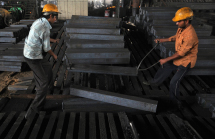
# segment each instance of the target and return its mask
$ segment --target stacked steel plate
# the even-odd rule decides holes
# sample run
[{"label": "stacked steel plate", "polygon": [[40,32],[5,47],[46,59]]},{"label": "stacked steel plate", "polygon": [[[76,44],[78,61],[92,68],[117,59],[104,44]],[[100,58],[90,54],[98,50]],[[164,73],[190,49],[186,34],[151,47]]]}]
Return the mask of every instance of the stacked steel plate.
[{"label": "stacked steel plate", "polygon": [[76,64],[128,64],[130,61],[130,54],[129,50],[124,48],[124,36],[120,34],[120,29],[116,27],[118,27],[120,23],[121,19],[117,18],[96,17],[90,16],[74,16],[73,14],[72,19],[65,21],[65,31],[67,38],[65,42],[67,46],[67,50],[66,53],[71,63]]}]

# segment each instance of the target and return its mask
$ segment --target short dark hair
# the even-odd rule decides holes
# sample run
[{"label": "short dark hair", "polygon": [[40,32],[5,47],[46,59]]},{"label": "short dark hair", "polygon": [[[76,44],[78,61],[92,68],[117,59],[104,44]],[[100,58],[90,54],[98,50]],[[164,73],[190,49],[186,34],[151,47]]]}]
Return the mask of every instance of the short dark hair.
[{"label": "short dark hair", "polygon": [[56,16],[59,14],[51,13],[47,15],[43,15],[41,16],[47,19],[48,19],[50,18],[50,14],[53,19],[55,15]]}]

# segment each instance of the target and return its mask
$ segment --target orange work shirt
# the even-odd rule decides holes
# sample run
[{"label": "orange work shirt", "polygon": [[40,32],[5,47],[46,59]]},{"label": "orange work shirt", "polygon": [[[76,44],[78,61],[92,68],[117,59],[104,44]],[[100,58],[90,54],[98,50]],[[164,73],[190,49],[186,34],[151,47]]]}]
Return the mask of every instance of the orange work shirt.
[{"label": "orange work shirt", "polygon": [[169,38],[169,41],[175,41],[175,50],[181,57],[174,60],[173,59],[173,64],[177,66],[181,66],[187,67],[187,66],[190,62],[191,64],[190,68],[193,68],[195,65],[197,59],[198,47],[198,43],[199,43],[197,35],[195,31],[195,30],[192,25],[189,25],[186,29],[182,30],[181,28],[178,28],[176,35],[173,36]]}]

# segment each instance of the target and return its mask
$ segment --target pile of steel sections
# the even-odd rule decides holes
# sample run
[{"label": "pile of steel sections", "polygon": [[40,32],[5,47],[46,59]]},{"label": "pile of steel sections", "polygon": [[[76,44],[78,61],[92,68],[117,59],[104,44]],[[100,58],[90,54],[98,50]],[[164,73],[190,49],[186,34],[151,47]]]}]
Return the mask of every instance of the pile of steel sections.
[{"label": "pile of steel sections", "polygon": [[72,16],[72,19],[65,21],[65,33],[67,37],[65,40],[66,46],[67,44],[67,49],[66,53],[69,59],[72,64],[129,64],[130,60],[130,51],[124,47],[124,36],[119,34],[121,29],[117,28],[120,24],[121,19],[116,18],[112,18],[84,16]]}]

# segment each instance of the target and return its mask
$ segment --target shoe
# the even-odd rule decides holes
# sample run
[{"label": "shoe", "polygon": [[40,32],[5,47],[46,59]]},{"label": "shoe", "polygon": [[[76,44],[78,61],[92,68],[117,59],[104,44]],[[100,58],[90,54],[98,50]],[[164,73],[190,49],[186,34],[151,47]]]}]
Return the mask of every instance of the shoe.
[{"label": "shoe", "polygon": [[151,84],[147,81],[143,81],[143,84],[149,86]]}]

